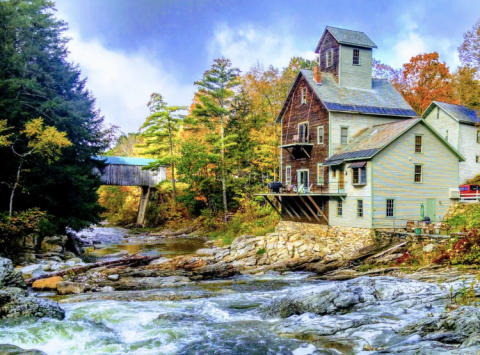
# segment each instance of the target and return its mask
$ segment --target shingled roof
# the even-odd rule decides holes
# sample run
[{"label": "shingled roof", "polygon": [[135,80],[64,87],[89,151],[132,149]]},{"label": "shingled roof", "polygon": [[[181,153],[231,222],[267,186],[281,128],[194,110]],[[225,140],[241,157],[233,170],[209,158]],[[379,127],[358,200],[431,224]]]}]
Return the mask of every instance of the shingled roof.
[{"label": "shingled roof", "polygon": [[377,45],[363,32],[350,30],[327,26],[320,39],[315,50],[315,53],[319,53],[320,46],[327,31],[341,44],[359,47],[370,48],[377,48]]},{"label": "shingled roof", "polygon": [[402,116],[406,118],[414,117],[417,115],[400,94],[396,91],[388,80],[372,78],[372,90],[354,88],[342,87],[338,85],[333,75],[329,73],[322,72],[322,84],[320,85],[313,80],[313,71],[304,69],[300,71],[280,112],[277,120],[280,120],[286,110],[295,88],[302,77],[304,77],[311,88],[329,111],[343,111],[367,114],[397,116]]},{"label": "shingled roof", "polygon": [[423,114],[422,117],[426,117],[436,106],[438,106],[448,113],[451,116],[458,121],[463,123],[472,124],[480,124],[480,111],[474,110],[466,106],[451,104],[438,101],[433,101]]},{"label": "shingled roof", "polygon": [[343,148],[342,150],[325,161],[325,165],[337,165],[346,161],[350,161],[366,159],[370,159],[417,124],[423,124],[447,146],[452,152],[458,156],[461,161],[465,160],[458,152],[421,118],[414,118],[405,120],[373,126],[367,129]]}]

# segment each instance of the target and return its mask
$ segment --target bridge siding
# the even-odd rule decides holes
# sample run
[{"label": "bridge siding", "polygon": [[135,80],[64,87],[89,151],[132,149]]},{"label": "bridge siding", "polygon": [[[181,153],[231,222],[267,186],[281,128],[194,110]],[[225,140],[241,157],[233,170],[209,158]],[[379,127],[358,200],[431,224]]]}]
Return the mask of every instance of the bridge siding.
[{"label": "bridge siding", "polygon": [[[105,169],[103,174],[101,174],[101,179],[105,185],[128,186],[144,186],[155,187],[160,182],[166,179],[166,170],[163,166],[157,170],[142,170],[143,166],[133,165],[108,165]],[[97,170],[99,174],[101,173]]]}]

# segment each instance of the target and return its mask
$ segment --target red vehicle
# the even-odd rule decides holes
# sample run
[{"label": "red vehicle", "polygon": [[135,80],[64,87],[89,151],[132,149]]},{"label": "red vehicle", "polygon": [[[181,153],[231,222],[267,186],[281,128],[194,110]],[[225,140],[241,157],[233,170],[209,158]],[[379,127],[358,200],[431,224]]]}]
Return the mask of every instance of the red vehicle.
[{"label": "red vehicle", "polygon": [[459,186],[460,194],[461,198],[467,198],[478,199],[480,196],[480,185],[476,184],[466,184],[468,185],[463,185]]}]

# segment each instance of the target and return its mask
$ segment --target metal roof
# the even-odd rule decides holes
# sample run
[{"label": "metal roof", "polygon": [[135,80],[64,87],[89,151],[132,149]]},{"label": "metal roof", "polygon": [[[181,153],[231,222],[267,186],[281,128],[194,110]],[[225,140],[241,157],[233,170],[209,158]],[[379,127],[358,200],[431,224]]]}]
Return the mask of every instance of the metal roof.
[{"label": "metal roof", "polygon": [[367,48],[377,48],[377,46],[364,32],[338,28],[330,26],[326,26],[326,27],[315,49],[315,53],[319,53],[319,49],[327,31],[335,38],[337,42],[341,44],[360,47]]},{"label": "metal roof", "polygon": [[96,158],[102,160],[106,159],[105,163],[111,165],[123,165],[142,166],[146,166],[156,161],[156,159],[140,158],[125,157],[113,156],[100,156]]},{"label": "metal roof", "polygon": [[422,117],[426,117],[433,109],[436,106],[440,107],[449,114],[455,119],[460,122],[470,124],[480,124],[480,111],[475,110],[470,108],[466,106],[451,104],[438,101],[433,101],[423,114]]},{"label": "metal roof", "polygon": [[365,89],[342,87],[338,85],[333,75],[329,73],[322,72],[322,85],[317,84],[313,78],[313,71],[304,69],[300,71],[281,110],[277,120],[281,119],[288,106],[289,101],[301,77],[304,77],[316,95],[323,103],[329,111],[352,112],[364,114],[379,115],[398,116],[408,118],[417,116],[415,112],[408,104],[401,95],[391,84],[388,80],[375,78],[372,79],[372,90]]},{"label": "metal roof", "polygon": [[417,124],[421,123],[428,129],[462,161],[464,161],[463,156],[456,150],[452,146],[421,118],[415,118],[413,119],[404,120],[373,126],[367,129],[356,138],[351,141],[350,143],[343,147],[341,151],[327,159],[324,165],[338,165],[340,161],[347,161],[365,159],[370,159]]}]

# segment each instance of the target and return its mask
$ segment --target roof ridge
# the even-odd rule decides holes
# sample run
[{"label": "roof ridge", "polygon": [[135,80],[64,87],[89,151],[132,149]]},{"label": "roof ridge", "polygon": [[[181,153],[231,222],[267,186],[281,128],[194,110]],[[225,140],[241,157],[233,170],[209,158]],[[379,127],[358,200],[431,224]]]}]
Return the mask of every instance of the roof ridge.
[{"label": "roof ridge", "polygon": [[341,27],[329,26],[327,24],[326,28],[330,28],[339,29],[345,31],[355,32],[360,33],[367,34],[363,31],[354,30],[342,28]]},{"label": "roof ridge", "polygon": [[419,117],[412,117],[412,118],[404,120],[390,122],[374,125],[369,128],[371,128],[381,126],[393,124],[403,123],[406,122],[410,122],[408,121],[413,120],[422,119]]},{"label": "roof ridge", "polygon": [[474,111],[478,111],[480,110],[474,109],[466,105],[456,104],[444,102],[442,101],[435,100],[432,102],[437,103],[450,105],[457,106],[467,108]]}]

